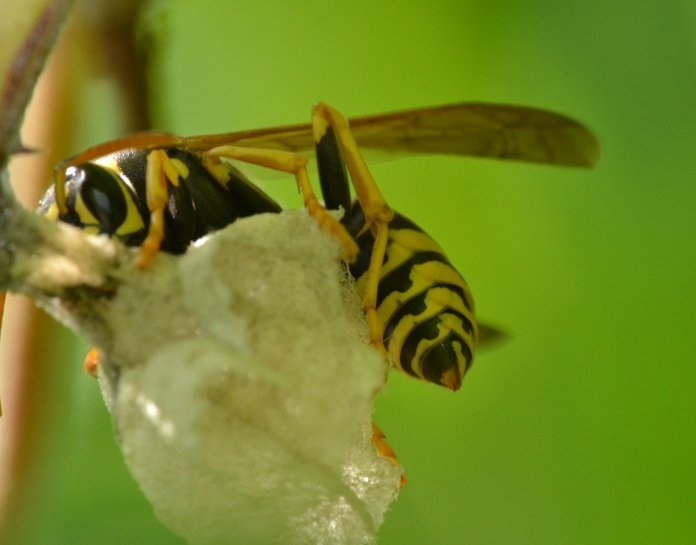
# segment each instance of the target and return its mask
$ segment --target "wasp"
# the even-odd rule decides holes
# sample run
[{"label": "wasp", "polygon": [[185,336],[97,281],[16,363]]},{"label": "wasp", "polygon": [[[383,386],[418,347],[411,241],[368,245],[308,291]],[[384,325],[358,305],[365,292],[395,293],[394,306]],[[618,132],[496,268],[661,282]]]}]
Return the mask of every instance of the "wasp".
[{"label": "wasp", "polygon": [[[348,119],[332,107],[320,103],[313,107],[311,123],[211,135],[181,137],[166,133],[139,133],[94,146],[57,164],[53,184],[39,204],[40,213],[96,234],[107,234],[139,249],[138,265],[145,268],[158,251],[182,254],[191,242],[248,215],[280,212],[282,207],[235,167],[231,161],[253,164],[294,175],[307,210],[325,230],[338,239],[362,300],[371,342],[400,372],[456,391],[472,362],[480,338],[473,298],[467,282],[448,259],[443,248],[418,225],[390,207],[369,170],[361,150],[375,150],[413,154],[449,154],[582,167],[594,166],[600,150],[592,133],[581,124],[565,116],[534,108],[483,103],[461,103]],[[316,156],[323,206],[315,194],[307,172],[310,155]],[[340,209],[344,215],[339,222],[327,211]]]}]

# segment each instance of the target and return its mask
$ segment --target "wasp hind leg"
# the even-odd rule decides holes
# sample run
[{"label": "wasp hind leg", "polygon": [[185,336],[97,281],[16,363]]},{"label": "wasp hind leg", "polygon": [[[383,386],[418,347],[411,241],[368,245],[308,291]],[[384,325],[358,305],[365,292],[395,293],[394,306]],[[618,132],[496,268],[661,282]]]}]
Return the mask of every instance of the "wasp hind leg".
[{"label": "wasp hind leg", "polygon": [[[389,236],[389,224],[395,213],[387,203],[369,170],[350,131],[347,120],[336,110],[325,104],[321,103],[313,107],[312,120],[322,191],[328,207],[334,209],[343,208],[348,215],[351,209],[349,183],[346,174],[346,168],[365,217],[365,224],[358,235],[370,229],[374,238],[363,296],[363,311],[366,317],[371,345],[382,354],[387,362],[388,358],[383,341],[384,327],[377,313],[377,299],[378,287]],[[377,453],[396,465],[400,465],[394,451],[385,440],[385,435],[373,421],[372,426],[372,441]],[[401,486],[406,483],[405,474],[401,474]]]},{"label": "wasp hind leg", "polygon": [[[345,171],[342,166],[337,167],[336,157],[340,157],[348,172],[358,200],[363,210],[366,222],[360,233],[370,230],[374,238],[374,244],[370,259],[363,297],[363,309],[367,321],[371,344],[386,357],[383,339],[383,326],[377,314],[377,295],[382,266],[387,247],[389,231],[389,223],[395,214],[386,201],[368,168],[351,133],[347,120],[340,112],[323,103],[319,103],[312,109],[312,122],[322,184],[322,188],[330,208],[341,206],[348,212],[349,196],[345,179]],[[322,159],[327,159],[331,173],[331,180],[322,170]]]},{"label": "wasp hind leg", "polygon": [[[372,421],[372,442],[378,454],[386,459],[394,465],[401,466],[394,451],[386,441],[385,439],[385,435],[377,425]],[[406,484],[407,480],[403,472],[400,479],[400,485],[403,486]]]},{"label": "wasp hind leg", "polygon": [[308,212],[322,228],[338,239],[343,249],[343,259],[349,262],[355,261],[358,250],[357,243],[341,223],[334,218],[318,200],[311,185],[307,170],[307,160],[305,156],[285,151],[260,148],[249,148],[231,145],[224,145],[207,150],[203,155],[230,159],[253,164],[294,175],[298,188],[303,196],[304,205]]}]

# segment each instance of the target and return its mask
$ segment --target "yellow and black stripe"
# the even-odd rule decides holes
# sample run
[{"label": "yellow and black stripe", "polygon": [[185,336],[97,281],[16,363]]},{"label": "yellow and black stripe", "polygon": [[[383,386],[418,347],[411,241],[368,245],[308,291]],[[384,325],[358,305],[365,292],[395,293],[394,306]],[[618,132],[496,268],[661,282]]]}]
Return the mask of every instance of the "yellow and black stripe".
[{"label": "yellow and black stripe", "polygon": [[[473,360],[477,339],[477,329],[473,298],[466,282],[451,264],[440,246],[416,224],[396,212],[394,218],[389,224],[389,238],[378,285],[377,312],[382,328],[382,337],[386,351],[394,365],[409,375],[456,390],[460,387],[462,379]],[[356,237],[360,250],[358,260],[349,268],[356,279],[359,295],[364,291],[374,240],[372,234],[368,231]],[[355,203],[350,215],[349,232],[355,233],[364,222],[359,204]]]},{"label": "yellow and black stripe", "polygon": [[342,221],[359,247],[357,259],[349,267],[367,314],[371,305],[365,303],[373,299],[367,295],[372,276],[378,271],[374,304],[377,320],[368,320],[372,342],[377,346],[383,345],[389,359],[395,367],[412,376],[457,391],[464,375],[472,363],[477,341],[477,328],[472,295],[465,280],[450,263],[441,247],[416,224],[404,216],[389,209],[391,218],[383,220],[387,236],[383,257],[376,247],[377,222],[366,216],[363,208],[366,203],[376,209],[387,205],[368,173],[354,168],[350,177],[359,197],[351,204],[345,153],[353,153],[352,162],[359,163],[362,159],[352,146],[350,133],[344,128],[341,143],[334,126],[322,126],[317,130],[316,154],[322,193],[328,208],[346,210]]}]

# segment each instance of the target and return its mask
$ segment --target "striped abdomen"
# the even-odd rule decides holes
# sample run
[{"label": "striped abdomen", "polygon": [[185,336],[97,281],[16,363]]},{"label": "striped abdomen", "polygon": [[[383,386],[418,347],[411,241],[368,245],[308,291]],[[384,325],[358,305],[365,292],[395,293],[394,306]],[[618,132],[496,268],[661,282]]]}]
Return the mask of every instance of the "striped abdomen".
[{"label": "striped abdomen", "polygon": [[[473,298],[465,281],[449,262],[440,246],[416,225],[406,218],[397,213],[389,226],[389,239],[379,283],[377,299],[377,312],[381,323],[384,344],[392,362],[405,373],[455,390],[459,388],[463,376],[472,363],[477,337]],[[362,295],[373,242],[370,232],[356,237],[361,250],[358,260],[350,269],[357,282],[358,292]],[[351,224],[358,225],[360,220],[351,218]],[[352,216],[363,216],[354,209]]]}]

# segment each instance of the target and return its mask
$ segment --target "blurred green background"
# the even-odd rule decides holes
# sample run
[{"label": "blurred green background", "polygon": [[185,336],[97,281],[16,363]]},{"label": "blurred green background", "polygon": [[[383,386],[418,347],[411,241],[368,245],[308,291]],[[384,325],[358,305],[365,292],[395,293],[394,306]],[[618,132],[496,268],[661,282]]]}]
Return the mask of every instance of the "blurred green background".
[{"label": "blurred green background", "polygon": [[[349,116],[466,100],[517,103],[560,111],[584,121],[601,140],[602,156],[596,171],[581,171],[457,158],[416,158],[375,165],[373,171],[390,202],[424,226],[445,247],[473,288],[480,318],[510,332],[509,342],[481,354],[457,395],[395,375],[377,404],[376,418],[405,467],[409,481],[382,528],[379,544],[690,544],[696,542],[696,372],[694,344],[696,308],[696,2],[428,0],[322,2],[181,0],[160,3],[147,20],[155,35],[151,76],[156,127],[182,134],[196,134],[308,121],[311,104],[324,99]],[[60,379],[52,385],[52,415],[21,544],[173,544],[181,541],[159,525],[122,464],[95,382],[80,371],[81,346],[60,344]],[[98,81],[87,90],[77,147],[108,137],[113,115]],[[292,182],[279,180],[266,188],[290,206],[299,204]]]}]

